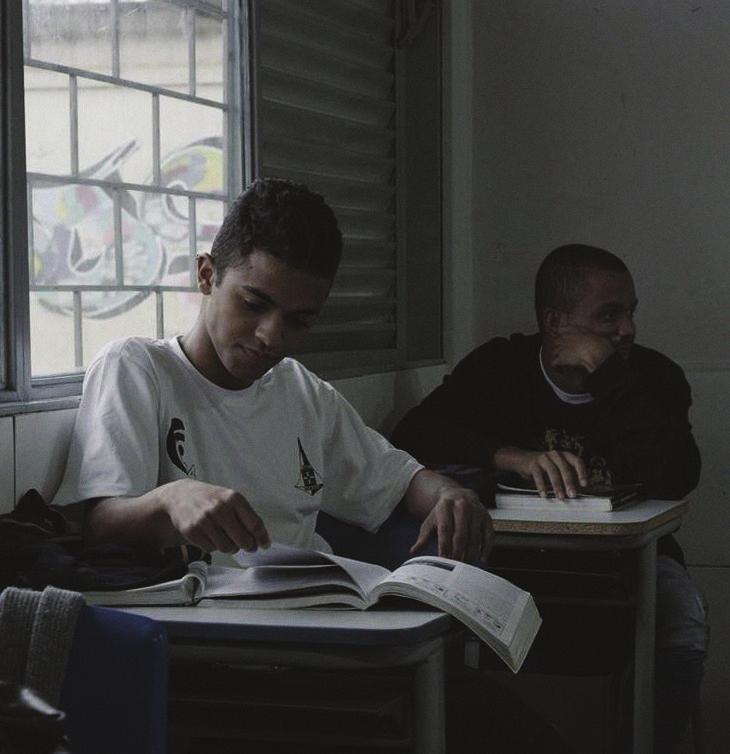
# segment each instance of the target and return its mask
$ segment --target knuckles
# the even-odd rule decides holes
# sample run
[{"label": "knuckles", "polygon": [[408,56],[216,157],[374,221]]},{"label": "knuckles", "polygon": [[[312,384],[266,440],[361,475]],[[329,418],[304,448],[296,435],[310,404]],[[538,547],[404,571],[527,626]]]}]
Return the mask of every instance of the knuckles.
[{"label": "knuckles", "polygon": [[489,517],[477,494],[470,490],[464,490],[455,495],[450,495],[440,500],[433,509],[432,514],[441,525],[446,525],[450,524],[452,519],[466,520],[483,518],[489,521]]},{"label": "knuckles", "polygon": [[240,503],[242,501],[242,497],[239,493],[232,489],[220,488],[212,499],[215,506],[219,507],[225,507]]}]

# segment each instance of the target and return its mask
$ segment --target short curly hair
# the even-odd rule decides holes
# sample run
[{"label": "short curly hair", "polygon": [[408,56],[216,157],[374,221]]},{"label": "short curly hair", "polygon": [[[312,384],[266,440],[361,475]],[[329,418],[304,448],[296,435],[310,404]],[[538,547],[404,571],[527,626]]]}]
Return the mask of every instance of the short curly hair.
[{"label": "short curly hair", "polygon": [[240,265],[253,251],[265,252],[281,260],[291,267],[331,280],[337,271],[342,251],[342,235],[335,215],[322,196],[310,190],[302,184],[283,179],[264,178],[256,180],[234,200],[213,242],[210,255],[220,280],[228,267]]}]

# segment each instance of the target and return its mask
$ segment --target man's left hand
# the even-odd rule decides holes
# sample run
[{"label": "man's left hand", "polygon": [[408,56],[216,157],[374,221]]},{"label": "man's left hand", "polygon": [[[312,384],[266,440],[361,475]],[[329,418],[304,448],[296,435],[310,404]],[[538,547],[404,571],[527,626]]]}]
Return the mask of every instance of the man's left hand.
[{"label": "man's left hand", "polygon": [[435,531],[437,537],[439,556],[467,562],[486,561],[492,544],[493,530],[491,517],[475,492],[469,489],[458,487],[445,487],[440,490],[433,508],[421,525],[418,538],[410,550],[411,555],[416,554],[426,543]]}]

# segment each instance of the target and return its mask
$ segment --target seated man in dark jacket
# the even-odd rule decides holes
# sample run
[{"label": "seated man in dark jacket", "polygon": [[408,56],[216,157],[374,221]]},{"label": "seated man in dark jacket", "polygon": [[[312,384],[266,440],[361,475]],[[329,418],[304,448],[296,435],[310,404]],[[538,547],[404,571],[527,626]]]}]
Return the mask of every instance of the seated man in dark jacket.
[{"label": "seated man in dark jacket", "polygon": [[[464,358],[435,391],[406,415],[394,432],[393,442],[430,466],[460,464],[497,472],[511,472],[533,483],[542,494],[551,488],[558,497],[574,497],[587,483],[642,483],[647,498],[680,499],[699,483],[700,459],[688,419],[691,393],[681,368],[656,351],[635,344],[634,314],[637,302],[632,277],[622,261],[609,252],[589,246],[571,245],[555,249],[543,262],[536,277],[535,304],[540,333],[491,339]],[[656,751],[669,752],[678,744],[699,690],[707,647],[708,630],[702,600],[684,568],[681,550],[673,537],[664,537],[659,543],[657,602]]]}]

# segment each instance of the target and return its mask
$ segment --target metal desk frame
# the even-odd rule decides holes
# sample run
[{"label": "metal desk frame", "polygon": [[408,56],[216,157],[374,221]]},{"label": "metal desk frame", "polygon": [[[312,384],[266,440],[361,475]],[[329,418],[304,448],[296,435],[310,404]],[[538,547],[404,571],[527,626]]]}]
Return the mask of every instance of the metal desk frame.
[{"label": "metal desk frame", "polygon": [[684,501],[666,501],[648,500],[633,505],[628,508],[607,513],[565,512],[548,513],[506,510],[492,510],[497,544],[521,547],[586,551],[637,550],[634,663],[633,754],[652,754],[654,718],[654,670],[656,595],[657,539],[677,529],[688,504]]},{"label": "metal desk frame", "polygon": [[124,610],[152,618],[167,629],[171,657],[252,666],[287,666],[310,670],[329,670],[347,672],[385,668],[413,667],[413,750],[419,754],[445,754],[445,647],[447,638],[456,631],[454,621],[445,613],[429,610],[391,610],[359,611],[323,609],[255,610],[232,607],[195,607],[126,608]]}]

